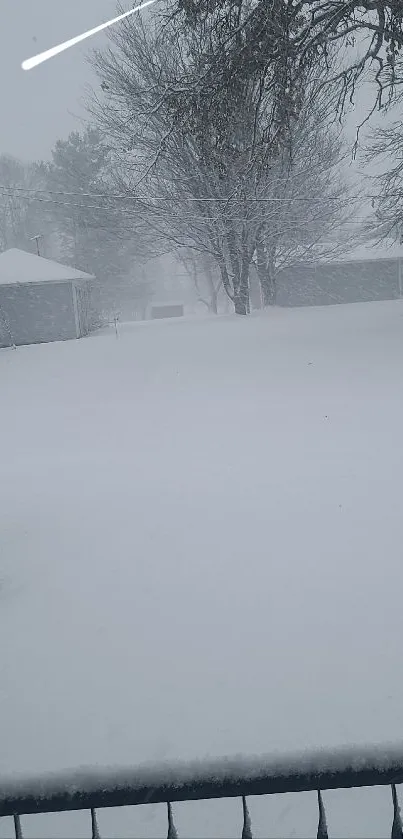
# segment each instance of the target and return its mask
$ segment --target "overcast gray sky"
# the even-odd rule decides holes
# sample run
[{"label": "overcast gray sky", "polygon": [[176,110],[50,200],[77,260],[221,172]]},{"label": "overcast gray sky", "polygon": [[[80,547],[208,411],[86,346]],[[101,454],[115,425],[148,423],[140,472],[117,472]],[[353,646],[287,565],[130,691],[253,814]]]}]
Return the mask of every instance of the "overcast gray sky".
[{"label": "overcast gray sky", "polygon": [[0,76],[2,80],[0,130],[0,153],[8,152],[25,159],[48,157],[53,144],[58,138],[66,136],[76,125],[75,116],[83,116],[82,99],[84,86],[91,81],[91,71],[84,58],[90,48],[105,42],[105,35],[101,34],[30,71],[24,72],[21,68],[21,61],[114,16],[116,12],[116,0],[9,0],[1,0],[0,47]]}]

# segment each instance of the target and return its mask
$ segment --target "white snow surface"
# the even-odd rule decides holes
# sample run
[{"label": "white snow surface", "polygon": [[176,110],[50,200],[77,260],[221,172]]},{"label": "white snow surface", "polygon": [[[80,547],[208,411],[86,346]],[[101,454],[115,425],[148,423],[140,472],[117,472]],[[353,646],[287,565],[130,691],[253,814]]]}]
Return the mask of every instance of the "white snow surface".
[{"label": "white snow surface", "polygon": [[[232,317],[122,325],[117,341],[113,331],[77,341],[0,351],[1,405],[0,463],[1,599],[0,776],[41,774],[84,765],[129,767],[147,761],[173,761],[233,754],[249,755],[402,740],[403,718],[400,654],[402,632],[403,304],[399,301],[297,310],[277,310],[245,319]],[[326,792],[324,798],[330,835],[347,837],[377,837],[390,833],[392,814],[390,789],[382,788]],[[317,823],[317,806],[314,792],[250,799],[254,836],[313,836]],[[239,800],[178,803],[173,810],[180,837],[225,837],[241,834],[242,808]],[[163,804],[98,812],[100,831],[104,837],[158,837],[166,835],[166,811]],[[25,839],[90,836],[88,812],[23,817]],[[0,837],[12,836],[11,819],[0,820]]]},{"label": "white snow surface", "polygon": [[6,285],[10,284],[52,282],[72,280],[89,280],[94,278],[92,276],[84,272],[62,264],[16,248],[12,248],[0,253],[0,284]]}]

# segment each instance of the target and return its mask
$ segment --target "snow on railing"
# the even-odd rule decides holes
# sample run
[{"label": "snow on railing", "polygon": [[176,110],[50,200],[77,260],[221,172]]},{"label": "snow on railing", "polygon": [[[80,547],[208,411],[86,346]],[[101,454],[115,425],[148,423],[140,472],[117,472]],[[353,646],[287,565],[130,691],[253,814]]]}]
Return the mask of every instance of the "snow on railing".
[{"label": "snow on railing", "polygon": [[249,796],[296,792],[317,791],[318,819],[317,839],[328,839],[328,830],[322,790],[387,785],[391,786],[393,817],[391,839],[403,839],[403,831],[396,785],[403,783],[403,745],[393,746],[353,747],[285,756],[270,755],[257,758],[237,757],[187,763],[145,765],[130,769],[84,769],[34,778],[0,778],[0,816],[14,816],[15,839],[22,839],[21,815],[78,810],[90,810],[93,839],[100,839],[96,813],[96,809],[164,802],[167,806],[168,839],[178,839],[172,806],[173,802],[207,799],[239,797],[242,801],[243,822],[242,839],[253,839],[252,826],[246,799]]}]

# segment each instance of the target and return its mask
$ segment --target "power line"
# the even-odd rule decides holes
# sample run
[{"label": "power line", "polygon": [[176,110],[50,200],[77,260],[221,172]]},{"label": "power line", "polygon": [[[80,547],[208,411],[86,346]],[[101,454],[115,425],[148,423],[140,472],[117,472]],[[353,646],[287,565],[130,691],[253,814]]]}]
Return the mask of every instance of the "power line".
[{"label": "power line", "polygon": [[[117,207],[110,206],[60,201],[42,196],[49,195],[64,196],[69,197],[117,199],[138,201],[143,203],[149,199],[140,197],[116,195],[106,196],[99,193],[77,193],[60,191],[34,190],[17,187],[8,187],[0,184],[0,196],[12,198],[16,192],[18,200],[27,201],[35,201],[46,204],[73,208],[86,211],[91,210],[106,212],[113,212]],[[353,201],[374,198],[369,195],[356,195],[343,200],[335,196],[323,198],[302,197],[298,196],[287,198],[261,198],[253,197],[246,199],[257,204],[261,203],[305,201],[318,204],[323,202],[345,200]],[[213,198],[189,198],[180,200],[165,196],[153,198],[158,201],[170,201],[179,206],[188,202],[225,202],[228,206],[228,198],[217,199]],[[185,220],[206,224],[221,222],[225,223],[227,219],[224,207],[224,213],[213,216],[201,215],[197,216],[186,215]],[[372,219],[368,216],[360,218],[348,219],[338,221],[338,227],[353,226],[361,226]],[[238,203],[242,203],[243,199],[231,199]],[[173,221],[178,220],[178,216],[173,215]],[[19,194],[27,191],[29,195]]]},{"label": "power line", "polygon": [[[19,196],[19,200],[36,201],[47,204],[74,208],[82,210],[95,210],[107,212],[114,211],[113,207],[85,204],[80,204],[72,202],[63,202],[45,198],[23,196]],[[201,223],[209,223],[221,221],[225,223],[228,219],[225,215],[207,216],[202,216],[186,215],[183,220],[194,221]],[[350,220],[344,220],[339,222],[339,226],[350,225],[359,225],[369,220],[367,216]],[[178,216],[173,215],[173,220],[177,220]],[[0,192],[0,196],[8,194]]]},{"label": "power line", "polygon": [[[57,201],[53,199],[34,196],[19,196],[19,200],[32,201],[36,201],[47,204],[72,208],[82,210],[94,210],[106,212],[112,212],[116,208],[89,204],[80,204],[72,202],[67,202]],[[212,216],[202,215],[197,216],[186,214],[182,220],[196,222],[202,224],[216,223],[220,221],[225,224],[229,220],[225,214]],[[337,227],[350,226],[359,226],[371,220],[368,216],[360,218],[340,220]],[[170,210],[173,222],[180,218],[177,214],[172,216],[172,210]],[[0,197],[3,196],[9,197],[7,193],[0,192]],[[100,224],[91,226],[107,230],[108,228],[100,228]],[[304,226],[304,221],[300,221],[300,226]],[[314,219],[305,223],[306,225],[314,221]]]},{"label": "power line", "polygon": [[[30,194],[49,195],[68,197],[90,198],[109,200],[137,201],[141,202],[146,200],[165,201],[179,201],[174,196],[135,196],[111,193],[107,195],[100,193],[71,192],[24,188],[0,184],[0,189],[13,193],[28,193],[28,196],[20,196],[28,199]],[[338,196],[333,196],[318,198],[307,196],[283,197],[262,197],[252,196],[245,199],[239,198],[231,198],[231,196],[219,198],[199,198],[191,197],[180,199],[185,202],[228,202],[229,200],[241,202],[245,200],[253,202],[290,202],[299,201],[316,202],[337,201],[341,200]],[[379,195],[369,194],[357,194],[341,199],[345,201],[368,200],[382,200]],[[389,193],[387,197],[403,197],[403,192],[398,193]]]},{"label": "power line", "polygon": [[[53,204],[61,206],[74,207],[82,209],[94,209],[106,211],[110,211],[115,208],[109,207],[86,204],[81,204],[69,202],[56,201],[52,199],[34,196],[18,195],[19,200],[32,201],[37,201],[39,202]],[[11,197],[8,192],[0,192],[0,196]],[[0,190],[4,189],[0,184]]]}]

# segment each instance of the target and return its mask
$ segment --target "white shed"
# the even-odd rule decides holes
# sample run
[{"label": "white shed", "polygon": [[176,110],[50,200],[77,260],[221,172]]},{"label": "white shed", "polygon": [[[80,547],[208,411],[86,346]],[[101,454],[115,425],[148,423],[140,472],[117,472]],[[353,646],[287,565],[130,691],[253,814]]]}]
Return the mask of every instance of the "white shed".
[{"label": "white shed", "polygon": [[66,340],[82,337],[90,332],[96,321],[92,296],[93,276],[81,271],[18,249],[10,249],[0,254],[0,346],[18,345]]}]

